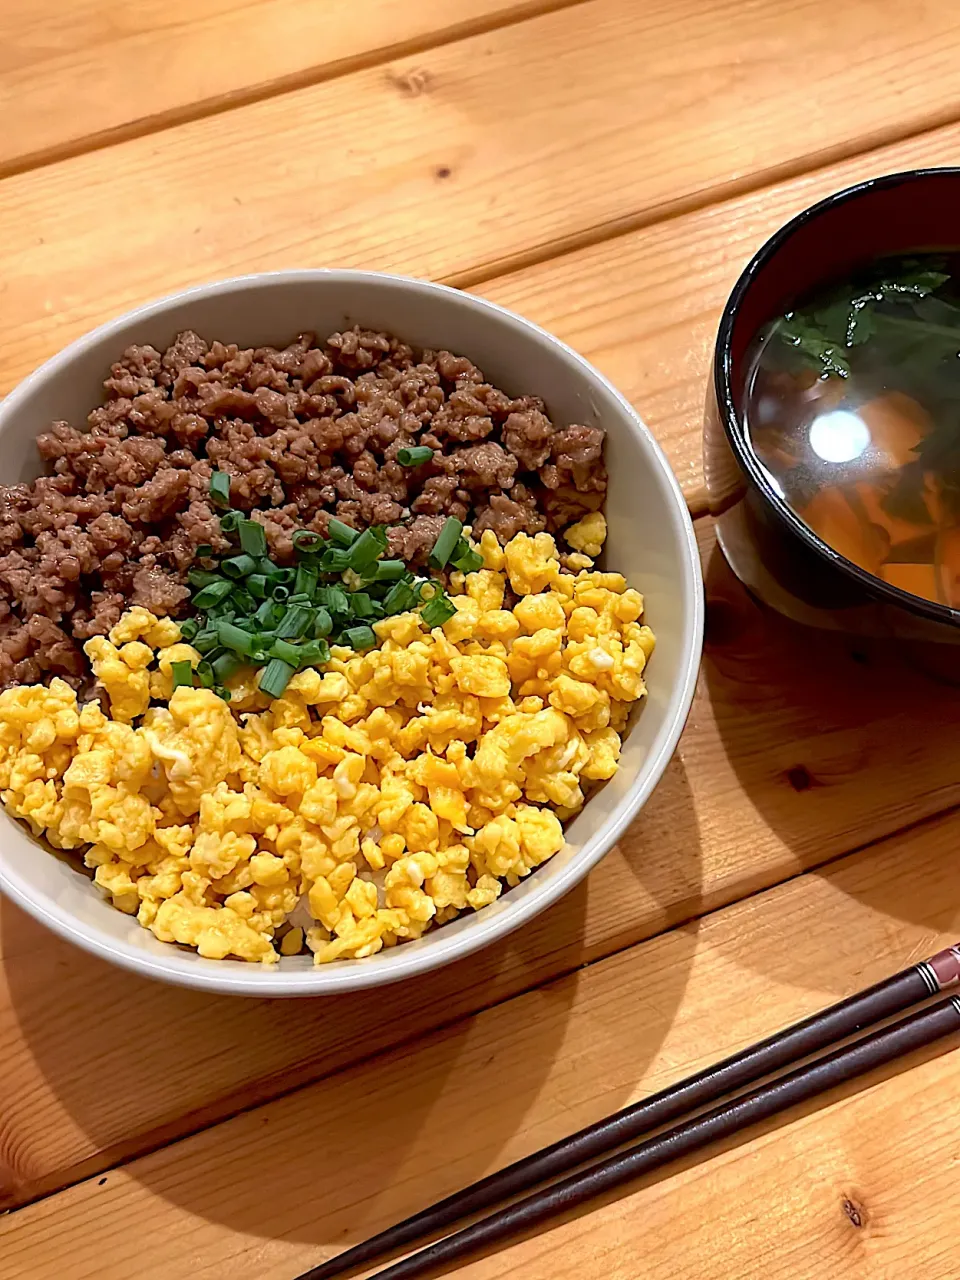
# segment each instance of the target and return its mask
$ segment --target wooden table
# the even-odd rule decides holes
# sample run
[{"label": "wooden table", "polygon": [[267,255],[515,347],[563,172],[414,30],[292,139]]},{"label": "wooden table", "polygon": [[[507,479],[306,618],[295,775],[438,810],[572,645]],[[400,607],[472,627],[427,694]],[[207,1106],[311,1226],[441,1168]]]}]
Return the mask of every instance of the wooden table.
[{"label": "wooden table", "polygon": [[[732,578],[714,544],[699,467],[702,393],[719,307],[746,258],[784,219],[822,195],[866,175],[960,158],[960,7],[948,0],[209,0],[5,0],[0,26],[0,393],[79,332],[141,300],[211,277],[275,267],[342,265],[411,272],[472,288],[544,324],[583,351],[632,398],[669,453],[698,521],[710,617],[701,686],[677,758],[638,823],[583,886],[525,932],[465,963],[394,989],[333,1000],[262,1002],[197,995],[141,981],[59,942],[5,901],[0,907],[0,1206],[0,1277],[36,1280],[287,1280],[319,1259],[469,1181],[953,941],[960,929],[960,694],[924,671],[915,654],[804,632],[760,611]],[[679,1280],[955,1278],[960,1274],[959,1057],[949,1052],[905,1064],[459,1273],[470,1278]]]}]

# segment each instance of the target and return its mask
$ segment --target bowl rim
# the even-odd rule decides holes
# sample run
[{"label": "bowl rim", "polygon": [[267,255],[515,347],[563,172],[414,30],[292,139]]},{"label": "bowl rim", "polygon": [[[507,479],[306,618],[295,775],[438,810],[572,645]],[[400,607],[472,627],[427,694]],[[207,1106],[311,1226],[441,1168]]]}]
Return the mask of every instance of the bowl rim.
[{"label": "bowl rim", "polygon": [[839,204],[866,197],[876,191],[907,184],[921,178],[960,178],[960,166],[931,166],[882,175],[863,180],[824,197],[791,218],[767,239],[742,271],[725,305],[718,329],[713,361],[713,387],[725,436],[741,469],[766,501],[767,506],[786,532],[793,534],[817,557],[849,579],[867,594],[927,619],[952,626],[960,625],[960,610],[913,594],[883,581],[837,552],[794,512],[773,486],[768,473],[747,443],[739,422],[733,391],[732,336],[740,308],[758,275],[795,233]]},{"label": "bowl rim", "polygon": [[345,285],[367,283],[404,292],[422,292],[489,316],[506,329],[554,346],[588,380],[600,385],[618,402],[630,430],[639,438],[670,499],[674,532],[683,568],[683,580],[676,584],[686,604],[679,677],[666,702],[663,724],[642,764],[643,781],[634,785],[591,840],[591,852],[581,851],[538,892],[531,892],[484,919],[482,912],[473,917],[474,927],[449,936],[439,929],[426,946],[394,948],[389,966],[372,958],[288,972],[260,965],[186,958],[173,948],[167,957],[103,935],[97,926],[64,912],[49,895],[39,894],[13,868],[0,862],[0,889],[28,913],[62,937],[97,956],[136,973],[197,990],[268,998],[333,994],[387,985],[459,960],[508,935],[559,900],[601,860],[628,827],[661,779],[685,725],[696,687],[702,649],[704,618],[702,573],[695,532],[680,486],[659,444],[628,400],[585,358],[546,329],[488,299],[445,285],[412,277],[362,270],[319,268],[270,271],[231,277],[183,289],[132,309],[81,336],[32,371],[0,404],[0,427],[13,416],[35,386],[68,368],[78,356],[128,329],[131,324],[146,323],[173,308],[217,294],[245,293],[286,284],[334,283]]}]

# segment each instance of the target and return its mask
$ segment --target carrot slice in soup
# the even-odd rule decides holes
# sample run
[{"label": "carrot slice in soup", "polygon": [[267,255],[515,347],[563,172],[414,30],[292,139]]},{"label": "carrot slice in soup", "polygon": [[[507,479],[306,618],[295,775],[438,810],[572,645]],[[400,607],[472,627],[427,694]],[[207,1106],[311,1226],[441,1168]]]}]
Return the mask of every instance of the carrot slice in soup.
[{"label": "carrot slice in soup", "polygon": [[874,575],[879,574],[882,556],[886,549],[871,524],[858,516],[840,489],[831,485],[821,490],[799,513],[821,539],[841,555]]},{"label": "carrot slice in soup", "polygon": [[877,466],[894,471],[916,459],[915,448],[932,429],[933,422],[926,410],[914,399],[901,392],[893,391],[865,402],[856,413],[870,430],[872,450]]},{"label": "carrot slice in soup", "polygon": [[[922,525],[898,516],[891,515],[883,505],[883,498],[892,486],[892,477],[886,477],[884,481],[857,481],[853,487],[856,495],[855,507],[858,499],[867,520],[885,530],[892,546],[913,541],[929,531],[933,518],[930,512],[930,523]],[[926,500],[927,496],[924,492],[921,513],[925,507],[929,513],[930,503]]]},{"label": "carrot slice in soup", "polygon": [[931,597],[955,608],[960,608],[960,526],[941,530],[936,546],[936,571],[939,589],[938,593]]},{"label": "carrot slice in soup", "polygon": [[882,566],[881,575],[884,581],[914,595],[933,600],[938,600],[937,572],[933,564],[905,563],[891,563]]}]

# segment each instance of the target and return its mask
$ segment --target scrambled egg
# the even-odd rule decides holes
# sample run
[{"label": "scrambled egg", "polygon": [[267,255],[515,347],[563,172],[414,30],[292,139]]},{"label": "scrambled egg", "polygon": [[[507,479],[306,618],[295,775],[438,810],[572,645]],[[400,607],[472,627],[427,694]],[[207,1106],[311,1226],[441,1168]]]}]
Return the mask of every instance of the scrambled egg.
[{"label": "scrambled egg", "polygon": [[[489,531],[479,541],[485,567],[451,579],[456,616],[430,632],[413,612],[376,623],[379,647],[363,654],[335,646],[326,671],[306,670],[293,677],[282,697],[267,703],[249,670],[233,679],[229,705],[207,689],[172,688],[171,662],[200,660],[174,622],[133,607],[112,630],[84,645],[95,676],[109,696],[109,718],[95,701],[82,706],[66,682],[9,688],[0,695],[0,786],[6,808],[59,849],[78,849],[112,904],[165,941],[193,947],[203,956],[273,963],[308,946],[318,962],[366,956],[421,934],[467,909],[480,910],[563,847],[563,823],[583,806],[587,788],[615,773],[630,705],[644,695],[643,671],[655,638],[642,622],[643,600],[616,572],[562,572],[552,536],[519,534],[503,549]],[[588,516],[565,535],[571,544],[596,556],[606,533],[603,516]],[[520,599],[508,608],[507,587]]]}]

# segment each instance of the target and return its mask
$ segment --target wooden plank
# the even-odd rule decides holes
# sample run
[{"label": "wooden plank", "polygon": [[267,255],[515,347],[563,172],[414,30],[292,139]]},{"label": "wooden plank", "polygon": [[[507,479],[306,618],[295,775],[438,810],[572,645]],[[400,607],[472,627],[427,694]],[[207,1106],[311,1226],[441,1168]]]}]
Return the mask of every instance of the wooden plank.
[{"label": "wooden plank", "polygon": [[228,0],[209,0],[200,7],[190,0],[138,0],[120,5],[114,0],[42,0],[7,0],[0,11],[0,116],[6,124],[0,140],[0,175],[131,134],[136,134],[330,77],[356,67],[464,37],[505,22],[516,21],[581,0],[448,0],[440,4],[424,0],[398,5],[391,0],[253,0],[239,5]]},{"label": "wooden plank", "polygon": [[960,127],[948,126],[722,203],[569,253],[474,286],[478,292],[536,321],[584,353],[631,399],[666,450],[693,512],[706,510],[701,443],[704,401],[720,314],[738,275],[755,250],[789,218],[830,193],[871,176],[922,166],[955,163],[960,149]]},{"label": "wooden plank", "polygon": [[784,0],[773,6],[763,0],[654,0],[643,5],[591,2],[6,179],[0,209],[0,391],[78,333],[142,300],[205,279],[244,271],[310,265],[357,265],[465,282],[696,205],[939,123],[960,86],[960,9],[930,5],[923,25],[899,0]]},{"label": "wooden plank", "polygon": [[626,1280],[632,1259],[643,1257],[643,1276],[653,1280],[765,1280],[771,1274],[797,1280],[821,1280],[827,1276],[853,1280],[922,1276],[924,1280],[954,1280],[960,1272],[960,1243],[950,1225],[960,1211],[960,1191],[953,1176],[960,1128],[956,1110],[957,1049],[926,1062],[913,1055],[899,1064],[899,1073],[842,1096],[788,1125],[634,1193],[570,1225],[495,1257],[456,1270],[466,1280],[517,1273],[529,1280],[569,1280],[586,1275],[594,1258],[609,1260],[606,1274]]},{"label": "wooden plank", "polygon": [[[350,1070],[0,1219],[5,1278],[69,1274],[72,1280],[115,1277],[280,1280],[468,1181],[561,1136],[953,941],[960,926],[960,867],[954,855],[960,824],[955,815],[684,927]],[[789,1256],[792,1276],[834,1276],[841,1261],[859,1259],[850,1276],[954,1275],[939,1264],[942,1256],[960,1257],[943,1239],[944,1214],[960,1206],[953,1169],[960,1117],[954,1104],[956,1055],[885,1083],[462,1272],[479,1276],[636,1275],[628,1259],[642,1258],[645,1277],[754,1275]],[[844,1198],[870,1227],[859,1237],[843,1213]]]},{"label": "wooden plank", "polygon": [[446,970],[400,986],[335,1000],[263,1002],[212,997],[153,984],[101,963],[57,941],[6,903],[1,904],[0,1060],[5,1064],[0,1113],[0,1186],[6,1204],[14,1204],[371,1055],[623,948],[675,924],[751,893],[960,801],[955,734],[960,694],[933,682],[894,652],[801,631],[761,612],[737,585],[712,545],[708,522],[698,522],[704,543],[710,628],[701,685],[678,755],[640,820],[583,886],[518,937]]}]

